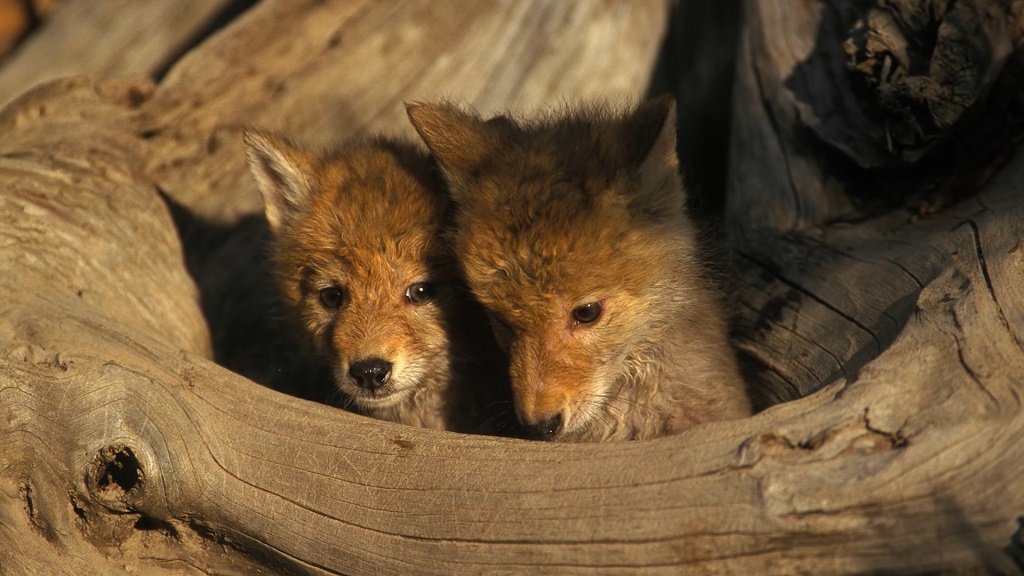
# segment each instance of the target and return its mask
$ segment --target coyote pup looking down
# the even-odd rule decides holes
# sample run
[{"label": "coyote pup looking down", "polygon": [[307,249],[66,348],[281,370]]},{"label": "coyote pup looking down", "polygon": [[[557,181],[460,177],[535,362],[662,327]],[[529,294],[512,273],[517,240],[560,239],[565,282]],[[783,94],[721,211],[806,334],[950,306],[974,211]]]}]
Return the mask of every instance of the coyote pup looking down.
[{"label": "coyote pup looking down", "polygon": [[412,123],[435,156],[458,206],[453,241],[471,289],[490,313],[496,336],[508,353],[517,417],[534,435],[551,440],[586,441],[652,438],[703,422],[747,416],[752,411],[727,336],[726,324],[710,280],[701,268],[694,224],[684,212],[685,197],[675,151],[675,104],[671,98],[661,98],[626,112],[592,104],[525,120],[502,116],[487,121],[450,103],[412,104],[407,109]]},{"label": "coyote pup looking down", "polygon": [[475,385],[495,378],[470,362],[486,356],[488,340],[492,341],[482,311],[474,320],[467,291],[458,289],[456,265],[442,238],[449,202],[428,156],[412,144],[378,138],[354,143],[325,156],[313,155],[272,134],[253,130],[245,133],[249,164],[265,202],[266,218],[273,235],[273,261],[285,305],[292,317],[299,319],[319,353],[329,362],[336,385],[361,413],[377,418],[424,427],[480,432],[482,398]]}]

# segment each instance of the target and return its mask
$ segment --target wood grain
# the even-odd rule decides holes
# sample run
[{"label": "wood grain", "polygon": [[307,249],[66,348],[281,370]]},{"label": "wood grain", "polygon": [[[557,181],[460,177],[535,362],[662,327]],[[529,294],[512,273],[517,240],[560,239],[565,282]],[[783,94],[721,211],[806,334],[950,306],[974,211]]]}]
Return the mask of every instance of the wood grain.
[{"label": "wood grain", "polygon": [[109,0],[99,3],[88,0],[70,0],[61,3],[51,19],[0,64],[0,104],[45,81],[79,75],[110,80],[122,80],[156,76],[182,50],[201,33],[231,1],[227,0],[195,0],[134,2],[129,0]]},{"label": "wood grain", "polygon": [[567,100],[639,98],[646,88],[668,19],[668,2],[491,2],[466,9],[465,4],[406,0],[382,3],[365,0],[336,0],[325,2],[265,2],[175,65],[145,110],[152,114],[152,125],[144,128],[159,152],[147,170],[166,192],[200,216],[227,222],[263,209],[241,154],[240,131],[248,124],[276,130],[315,146],[330,146],[345,137],[368,131],[416,137],[406,118],[404,102],[445,98],[470,104],[486,114],[512,107],[528,110]]},{"label": "wood grain", "polygon": [[[252,211],[234,124],[257,119],[315,141],[400,121],[399,94],[364,100],[324,122],[321,107],[358,59],[324,72],[338,22],[363,49],[382,22],[404,22],[385,3],[264,3],[184,58],[160,85],[63,80],[24,94],[0,113],[0,356],[0,574],[215,573],[529,573],[534,574],[825,573],[963,571],[1018,574],[1024,567],[1022,542],[1024,435],[1024,294],[1021,287],[1024,227],[1024,154],[1018,153],[979,195],[939,214],[914,221],[897,212],[853,224],[837,222],[797,234],[767,235],[759,249],[742,248],[739,296],[744,351],[761,365],[772,395],[807,395],[740,421],[709,424],[655,441],[566,445],[451,434],[374,421],[274,392],[210,362],[208,331],[171,214],[157,190],[162,188],[198,214],[227,221]],[[502,79],[511,95],[483,96],[492,83],[465,79],[480,107],[546,101],[562,83],[560,67],[527,65],[533,89]],[[618,4],[536,4],[532,7],[584,29],[606,30],[590,39],[606,43],[621,15]],[[448,81],[488,70],[498,79],[514,73],[474,52],[431,53],[432,39],[418,54],[449,71]],[[488,10],[521,24],[523,39],[537,33],[535,21],[517,4],[494,3]],[[551,32],[543,62],[572,60],[554,47],[577,46]],[[598,58],[578,60],[597,91]],[[310,43],[277,41],[285,30],[304,30]],[[445,10],[433,4],[408,4],[400,11]],[[510,62],[528,60],[509,40]],[[358,103],[358,89],[338,87]]]},{"label": "wood grain", "polygon": [[[495,571],[550,573],[678,573],[680,568],[720,571],[859,571],[977,567],[1010,572],[1015,566],[1007,552],[1023,502],[1015,486],[1023,459],[1020,384],[1024,379],[1017,291],[1024,206],[1014,191],[1024,182],[1024,161],[1020,157],[982,197],[927,223],[861,240],[872,251],[886,244],[892,260],[926,251],[936,254],[931,276],[921,273],[906,316],[877,357],[818,393],[742,421],[713,424],[655,441],[593,445],[560,445],[456,435],[374,422],[256,386],[173,344],[152,326],[122,320],[147,309],[146,303],[128,299],[109,311],[82,303],[72,291],[47,290],[44,307],[26,295],[12,301],[2,316],[6,339],[0,390],[6,425],[2,432],[5,494],[23,505],[3,507],[5,527],[36,526],[34,534],[101,552],[107,562],[156,563],[133,554],[146,549],[206,572],[233,557],[287,572],[328,573]],[[112,218],[106,207],[132,201],[144,212],[160,214],[160,199],[133,186],[112,186],[108,202],[88,202],[55,228],[40,199],[21,205],[22,225],[6,233],[20,242],[40,243],[99,218]],[[117,231],[118,245],[83,240],[98,256],[174,247],[167,218]],[[840,259],[791,280],[798,285],[828,274],[838,287],[866,273]],[[129,454],[142,473],[102,484],[109,454]],[[116,293],[137,289],[137,276],[110,277],[99,267],[85,279]],[[34,276],[5,274],[5,293],[24,295]],[[169,282],[151,287],[150,298],[177,298],[182,286]],[[807,325],[799,321],[769,330],[783,342]],[[77,262],[76,247],[54,242],[58,261]],[[92,173],[87,162],[62,168],[71,179]],[[818,247],[794,243],[791,256],[812,255]],[[819,320],[841,330],[846,319],[835,313]],[[189,306],[162,307],[167,322]],[[166,273],[162,260],[147,258],[149,268]]]}]

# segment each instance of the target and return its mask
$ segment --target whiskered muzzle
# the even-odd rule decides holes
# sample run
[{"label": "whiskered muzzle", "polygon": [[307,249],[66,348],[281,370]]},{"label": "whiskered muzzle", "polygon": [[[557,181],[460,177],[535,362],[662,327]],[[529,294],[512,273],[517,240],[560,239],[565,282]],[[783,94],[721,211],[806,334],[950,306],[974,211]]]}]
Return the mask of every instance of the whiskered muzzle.
[{"label": "whiskered muzzle", "polygon": [[540,440],[557,440],[565,431],[566,425],[571,418],[571,407],[573,396],[573,391],[563,386],[553,386],[549,381],[535,384],[531,384],[529,389],[520,389],[515,391],[517,416],[528,438]]}]

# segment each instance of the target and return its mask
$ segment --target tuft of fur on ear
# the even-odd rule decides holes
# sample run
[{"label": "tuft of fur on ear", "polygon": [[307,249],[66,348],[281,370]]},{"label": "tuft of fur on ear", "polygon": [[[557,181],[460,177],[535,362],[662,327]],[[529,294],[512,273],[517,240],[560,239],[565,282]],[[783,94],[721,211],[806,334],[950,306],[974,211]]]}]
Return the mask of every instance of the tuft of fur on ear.
[{"label": "tuft of fur on ear", "polygon": [[642,105],[628,120],[627,130],[631,132],[628,139],[640,154],[638,167],[639,187],[629,207],[634,214],[652,217],[657,219],[678,217],[684,213],[686,196],[682,181],[676,149],[676,103],[672,96],[663,96]]},{"label": "tuft of fur on ear", "polygon": [[[493,149],[496,134],[508,123],[499,121],[484,121],[474,110],[467,111],[449,102],[417,103],[406,104],[407,113],[411,123],[434,156],[449,182],[462,183],[461,179],[476,170]],[[458,189],[452,192],[458,195]]]},{"label": "tuft of fur on ear", "polygon": [[243,138],[247,148],[247,158],[250,169],[254,176],[264,201],[266,217],[271,231],[276,233],[287,218],[293,213],[307,204],[311,191],[309,176],[316,168],[316,161],[286,140],[266,132],[250,128],[244,132]]}]

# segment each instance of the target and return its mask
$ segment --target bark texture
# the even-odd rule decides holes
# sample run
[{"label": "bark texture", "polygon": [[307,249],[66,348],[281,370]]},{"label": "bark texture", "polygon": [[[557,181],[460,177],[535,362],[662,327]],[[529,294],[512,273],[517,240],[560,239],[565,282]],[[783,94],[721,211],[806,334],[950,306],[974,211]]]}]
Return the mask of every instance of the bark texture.
[{"label": "bark texture", "polygon": [[[646,88],[669,16],[666,3],[560,2],[477,3],[313,1],[260,3],[190,51],[158,83],[65,79],[25,92],[0,111],[0,438],[0,573],[311,573],[764,573],[979,571],[1014,574],[1024,570],[1024,442],[1024,283],[1024,199],[1024,153],[1013,153],[973,196],[921,218],[895,209],[827,223],[821,214],[846,214],[857,203],[791,177],[797,162],[828,175],[832,166],[794,144],[798,115],[775,116],[751,65],[764,54],[754,37],[817,29],[817,20],[794,10],[778,31],[751,16],[741,36],[730,157],[730,187],[770,197],[754,233],[750,206],[729,209],[737,234],[737,342],[751,366],[751,382],[765,405],[792,398],[749,419],[706,425],[650,442],[559,445],[437,432],[374,421],[273,391],[210,361],[232,338],[223,326],[260,311],[237,302],[258,275],[259,197],[246,171],[239,130],[253,123],[322,145],[365,129],[409,133],[401,101],[445,95],[488,109],[536,105],[563,97],[636,94]],[[812,218],[787,199],[806,197],[827,207]]]}]

